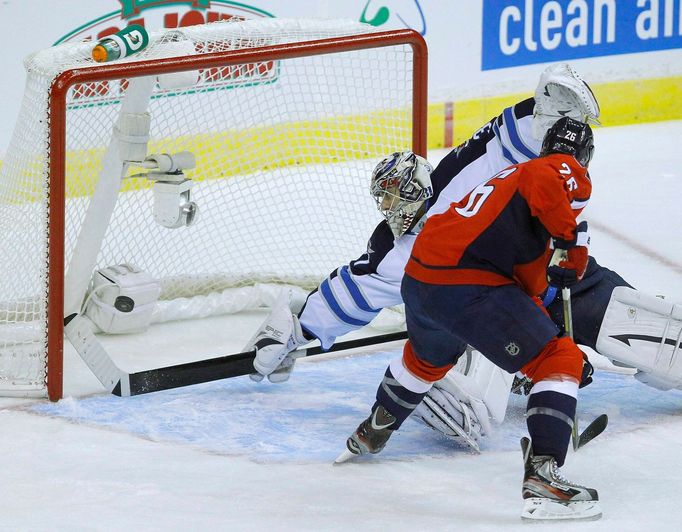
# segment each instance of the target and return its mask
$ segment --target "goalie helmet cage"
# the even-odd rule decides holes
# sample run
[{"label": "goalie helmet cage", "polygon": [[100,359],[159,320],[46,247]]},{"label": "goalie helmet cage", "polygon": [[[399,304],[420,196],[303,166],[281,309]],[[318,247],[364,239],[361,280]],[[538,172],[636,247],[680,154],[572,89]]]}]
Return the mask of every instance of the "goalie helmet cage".
[{"label": "goalie helmet cage", "polygon": [[[5,160],[0,167],[0,238],[4,247],[0,260],[0,395],[47,396],[53,401],[62,397],[64,318],[80,309],[94,269],[129,261],[161,280],[163,301],[172,301],[265,282],[289,283],[311,289],[334,268],[359,254],[378,219],[367,191],[373,165],[388,153],[408,148],[426,156],[427,52],[423,37],[411,30],[384,31],[352,21],[266,19],[223,22],[151,33],[147,50],[115,63],[95,64],[89,57],[92,43],[63,44],[28,57],[26,64],[28,75],[22,110]],[[135,162],[150,154],[186,151],[194,153],[197,167],[186,171],[200,212],[194,225],[173,229],[161,226],[154,221],[152,185]],[[126,151],[130,146],[144,146],[142,158]],[[147,129],[139,127],[140,116],[149,114]]]}]

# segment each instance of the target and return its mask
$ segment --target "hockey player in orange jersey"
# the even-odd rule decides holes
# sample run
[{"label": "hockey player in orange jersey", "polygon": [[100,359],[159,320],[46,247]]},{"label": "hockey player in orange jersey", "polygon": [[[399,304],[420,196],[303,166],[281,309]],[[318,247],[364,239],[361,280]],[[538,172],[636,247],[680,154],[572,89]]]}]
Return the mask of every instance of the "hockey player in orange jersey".
[{"label": "hockey player in orange jersey", "polygon": [[548,236],[565,241],[573,240],[576,228],[575,217],[587,202],[591,191],[591,184],[585,167],[575,164],[575,158],[560,154],[551,154],[503,170],[475,189],[461,201],[452,205],[446,212],[432,216],[417,239],[405,271],[410,277],[429,284],[458,285],[467,284],[497,286],[516,283],[529,295],[539,295],[548,285],[544,274],[549,258]]},{"label": "hockey player in orange jersey", "polygon": [[[404,350],[401,369],[391,365],[376,394],[377,400],[370,415],[347,440],[347,450],[338,462],[363,453],[378,453],[427,392],[432,383],[442,378],[470,344],[507,372],[523,372],[535,383],[528,398],[527,423],[531,439],[523,438],[525,473],[523,485],[524,508],[523,517],[531,519],[574,519],[597,518],[601,515],[596,491],[566,481],[558,471],[566,455],[576,408],[577,392],[583,369],[583,354],[571,338],[562,334],[535,297],[547,287],[548,277],[554,286],[573,286],[583,275],[587,265],[587,223],[575,221],[590,197],[591,183],[586,170],[593,152],[592,133],[588,125],[563,117],[546,133],[539,158],[503,170],[442,213],[430,216],[417,238],[401,284],[409,338]],[[560,262],[551,259],[554,253],[564,252],[567,257]],[[404,384],[395,388],[390,384],[394,378]]]}]

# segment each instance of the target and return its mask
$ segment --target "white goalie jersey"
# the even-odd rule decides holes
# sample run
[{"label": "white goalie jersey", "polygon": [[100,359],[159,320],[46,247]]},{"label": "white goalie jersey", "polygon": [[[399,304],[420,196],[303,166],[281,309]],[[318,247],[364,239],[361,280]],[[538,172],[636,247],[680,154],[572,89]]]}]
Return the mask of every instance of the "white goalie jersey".
[{"label": "white goalie jersey", "polygon": [[[408,260],[417,235],[425,220],[421,219],[413,229],[396,239],[385,221],[378,225],[369,240],[365,254],[333,271],[308,298],[298,318],[307,336],[318,338],[325,350],[332,345],[337,337],[364,326],[374,319],[382,308],[402,304],[400,288],[405,266]],[[504,168],[537,157],[542,143],[533,136],[532,130],[534,99],[530,98],[506,109],[475,133],[473,137],[449,153],[434,170],[431,176],[434,193],[429,202],[426,217],[445,211],[452,202],[459,201],[473,189]]]}]

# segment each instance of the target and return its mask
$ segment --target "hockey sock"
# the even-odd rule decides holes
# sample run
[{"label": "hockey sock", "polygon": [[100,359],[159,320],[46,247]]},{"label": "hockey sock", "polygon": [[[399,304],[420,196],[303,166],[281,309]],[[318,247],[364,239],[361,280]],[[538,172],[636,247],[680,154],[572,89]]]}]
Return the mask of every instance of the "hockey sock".
[{"label": "hockey sock", "polygon": [[527,405],[527,425],[532,443],[534,455],[545,455],[554,457],[558,466],[563,465],[567,452],[576,410],[578,384],[572,381],[543,380],[535,384],[531,390]]},{"label": "hockey sock", "polygon": [[390,429],[398,429],[422,400],[433,384],[427,383],[411,375],[404,367],[400,358],[392,361],[386,371],[383,379],[376,393],[376,402],[373,409],[380,404],[397,419]]}]

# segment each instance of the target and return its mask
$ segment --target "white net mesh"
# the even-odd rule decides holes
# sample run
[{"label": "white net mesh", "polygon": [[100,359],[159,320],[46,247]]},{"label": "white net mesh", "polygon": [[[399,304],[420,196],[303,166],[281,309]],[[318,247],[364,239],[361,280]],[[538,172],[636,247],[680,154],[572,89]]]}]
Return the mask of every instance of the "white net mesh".
[{"label": "white net mesh", "polygon": [[[193,181],[192,198],[200,207],[196,224],[171,230],[154,222],[152,183],[144,178],[124,179],[113,210],[103,238],[96,242],[96,268],[129,261],[162,281],[162,300],[210,294],[228,287],[280,281],[311,288],[338,265],[360,255],[378,216],[368,192],[370,170],[384,154],[411,147],[413,52],[408,44],[376,48],[208,69],[194,73],[197,82],[186,88],[163,88],[157,83],[146,108],[152,117],[148,153],[193,152],[197,167],[185,173]],[[26,60],[28,76],[20,117],[4,163],[0,169],[0,305],[0,393],[27,393],[44,388],[46,341],[46,292],[50,278],[47,263],[49,121],[48,94],[53,78],[66,70],[94,65],[90,57],[92,43],[68,43],[35,54]],[[127,80],[112,79],[74,86],[67,97],[65,262],[67,270],[82,258],[73,253],[94,191],[100,179],[110,179],[102,164],[129,85]],[[148,49],[121,62],[152,61],[159,58],[331,38],[375,31],[372,27],[348,21],[281,20],[225,22],[151,34]],[[133,165],[126,175],[143,171]]]}]

